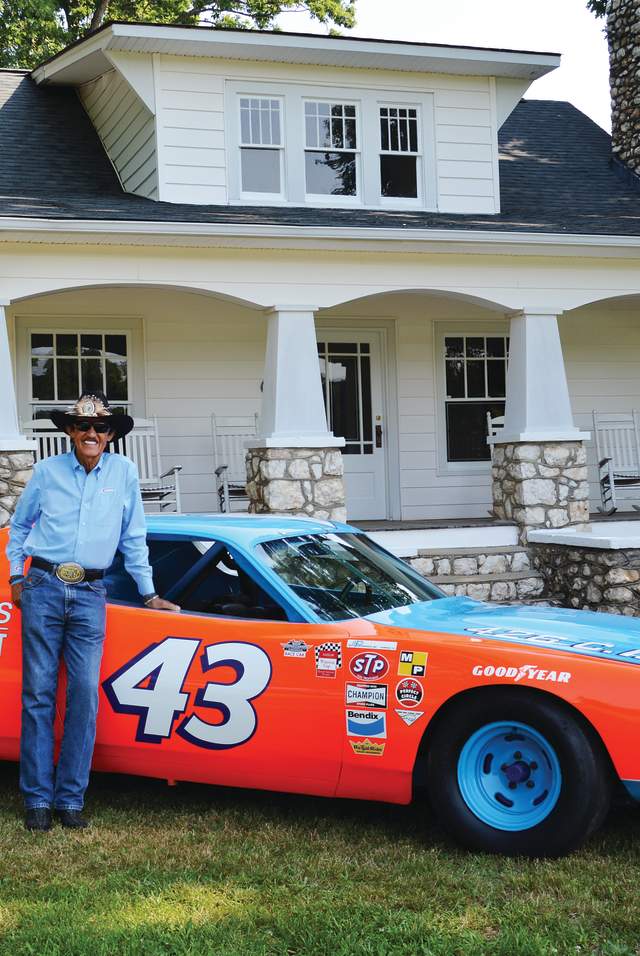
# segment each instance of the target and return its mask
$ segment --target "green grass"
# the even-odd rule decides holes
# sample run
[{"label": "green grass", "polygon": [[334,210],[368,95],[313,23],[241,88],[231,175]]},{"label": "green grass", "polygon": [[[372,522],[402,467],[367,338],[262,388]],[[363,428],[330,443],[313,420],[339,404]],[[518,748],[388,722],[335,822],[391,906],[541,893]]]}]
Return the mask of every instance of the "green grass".
[{"label": "green grass", "polygon": [[92,782],[88,806],[94,826],[82,834],[55,829],[49,834],[28,834],[23,828],[15,764],[0,764],[0,954],[43,956],[193,956],[210,953],[237,956],[450,956],[457,954],[504,956],[640,956],[640,813],[618,808],[598,835],[581,852],[560,861],[510,860],[466,853],[453,846],[418,804],[408,808],[218,789],[182,784],[173,790],[156,781],[97,775]]}]

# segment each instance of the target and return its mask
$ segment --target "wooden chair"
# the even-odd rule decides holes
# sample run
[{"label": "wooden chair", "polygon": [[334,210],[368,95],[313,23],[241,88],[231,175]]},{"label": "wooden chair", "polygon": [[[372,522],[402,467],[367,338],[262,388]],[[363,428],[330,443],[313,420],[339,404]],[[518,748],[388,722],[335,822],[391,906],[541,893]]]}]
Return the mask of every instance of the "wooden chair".
[{"label": "wooden chair", "polygon": [[487,412],[487,437],[495,437],[500,434],[500,433],[504,427],[504,422],[505,420],[504,415],[500,416],[492,417],[490,412]]},{"label": "wooden chair", "polygon": [[[124,438],[112,443],[111,450],[131,458],[138,468],[142,498],[145,505],[154,505],[159,511],[172,510],[181,513],[181,503],[179,477],[181,466],[174,466],[163,473],[161,462],[157,421],[156,417],[149,419],[135,419],[133,430]],[[36,461],[71,450],[71,442],[65,434],[57,430],[51,421],[40,419],[35,419],[23,426],[24,433],[38,440],[34,454]]]},{"label": "wooden chair", "polygon": [[246,454],[245,441],[257,435],[257,415],[220,417],[212,414],[211,421],[214,455],[214,471],[220,511],[226,513],[231,512],[233,502],[248,502],[246,490],[246,467],[245,460]]},{"label": "wooden chair", "polygon": [[[617,509],[616,487],[640,486],[640,418],[636,409],[629,413],[603,414],[593,410],[593,421],[599,482],[602,505],[598,510],[607,515],[613,514]],[[640,510],[640,506],[633,504],[634,510]]]}]

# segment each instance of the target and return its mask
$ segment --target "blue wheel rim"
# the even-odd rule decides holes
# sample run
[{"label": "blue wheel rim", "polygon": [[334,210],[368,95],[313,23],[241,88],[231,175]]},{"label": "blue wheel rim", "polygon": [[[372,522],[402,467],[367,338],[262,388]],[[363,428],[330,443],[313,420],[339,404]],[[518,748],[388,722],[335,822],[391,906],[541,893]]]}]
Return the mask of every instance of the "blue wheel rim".
[{"label": "blue wheel rim", "polygon": [[461,750],[457,767],[457,776],[460,792],[468,808],[478,819],[496,829],[507,831],[520,831],[532,828],[546,819],[556,805],[561,790],[562,776],[559,761],[554,749],[545,737],[530,726],[517,722],[496,722],[484,726],[472,734]]}]

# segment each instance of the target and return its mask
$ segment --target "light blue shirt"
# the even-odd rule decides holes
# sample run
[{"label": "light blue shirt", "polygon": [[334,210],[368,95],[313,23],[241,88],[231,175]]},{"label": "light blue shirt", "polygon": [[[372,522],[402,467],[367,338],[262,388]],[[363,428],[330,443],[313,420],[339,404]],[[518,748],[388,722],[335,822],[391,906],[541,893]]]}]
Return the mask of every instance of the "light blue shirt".
[{"label": "light blue shirt", "polygon": [[146,527],[136,465],[130,459],[115,453],[103,453],[95,467],[88,474],[73,451],[44,459],[35,465],[33,475],[21,496],[10,524],[10,538],[6,549],[11,575],[22,574],[25,558],[35,555],[53,563],[74,562],[87,569],[106,569],[111,565],[117,550],[122,552],[126,569],[135,581],[141,595],[151,594],[154,589],[146,542]]}]

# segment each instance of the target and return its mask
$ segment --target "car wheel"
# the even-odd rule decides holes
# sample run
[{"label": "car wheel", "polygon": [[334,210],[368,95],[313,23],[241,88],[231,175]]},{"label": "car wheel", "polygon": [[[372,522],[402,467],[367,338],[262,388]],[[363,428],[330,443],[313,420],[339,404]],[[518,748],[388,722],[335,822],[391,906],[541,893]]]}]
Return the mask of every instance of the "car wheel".
[{"label": "car wheel", "polygon": [[469,848],[508,855],[560,856],[576,848],[600,825],[608,810],[612,784],[609,764],[598,739],[568,709],[546,697],[525,690],[507,689],[501,692],[467,697],[442,717],[429,741],[427,759],[427,787],[434,810],[453,837]]}]

